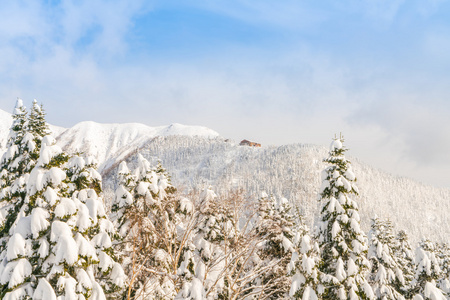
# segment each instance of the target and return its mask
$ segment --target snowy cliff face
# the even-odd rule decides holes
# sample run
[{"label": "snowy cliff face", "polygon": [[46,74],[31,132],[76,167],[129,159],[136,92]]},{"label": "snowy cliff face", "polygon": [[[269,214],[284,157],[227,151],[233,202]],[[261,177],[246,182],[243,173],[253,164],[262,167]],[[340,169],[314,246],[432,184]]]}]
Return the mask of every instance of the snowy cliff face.
[{"label": "snowy cliff face", "polygon": [[[115,188],[115,175],[119,162],[125,159],[132,164],[137,160],[136,153],[139,151],[155,165],[159,159],[172,176],[173,184],[182,189],[203,188],[211,184],[219,194],[231,188],[241,188],[258,197],[262,191],[278,196],[286,197],[290,202],[296,204],[305,215],[310,225],[317,214],[317,195],[320,184],[320,172],[326,167],[321,160],[327,156],[327,149],[317,146],[300,144],[259,148],[240,146],[233,142],[226,141],[214,131],[204,127],[175,124],[169,126],[151,127],[141,124],[100,124],[92,122],[82,122],[69,129],[51,126],[59,145],[69,153],[79,151],[96,157],[99,163],[99,168],[104,178],[104,188],[107,195]],[[450,234],[450,221],[448,215],[450,208],[450,189],[437,188],[421,184],[412,180],[390,175],[349,157],[358,180],[356,184],[360,192],[360,197],[355,199],[359,204],[363,228],[367,232],[369,228],[370,219],[376,214],[382,218],[389,218],[395,225],[397,230],[403,229],[408,231],[412,241],[416,242],[424,236],[436,241],[448,241]],[[4,147],[12,121],[10,114],[0,111],[0,145]]]}]

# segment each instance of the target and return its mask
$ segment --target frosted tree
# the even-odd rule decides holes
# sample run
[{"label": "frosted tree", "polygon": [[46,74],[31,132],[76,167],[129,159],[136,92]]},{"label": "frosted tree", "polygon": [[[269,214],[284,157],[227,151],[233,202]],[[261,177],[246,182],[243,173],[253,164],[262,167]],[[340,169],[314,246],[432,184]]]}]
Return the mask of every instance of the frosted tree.
[{"label": "frosted tree", "polygon": [[[106,299],[103,287],[115,290],[124,285],[125,276],[121,266],[114,259],[111,252],[111,241],[110,234],[114,229],[111,222],[104,219],[104,206],[93,189],[77,189],[76,184],[70,181],[64,166],[69,158],[56,144],[52,136],[46,136],[43,140],[39,158],[27,181],[27,200],[25,208],[16,225],[11,231],[11,236],[7,245],[7,253],[0,266],[0,283],[5,287],[2,291],[2,299],[54,299],[61,297],[65,299]],[[69,165],[73,168],[76,163],[79,168],[84,162],[72,160]],[[107,276],[110,280],[98,280],[98,276]]]},{"label": "frosted tree", "polygon": [[[24,204],[26,194],[25,185],[30,172],[39,156],[40,147],[41,141],[44,135],[49,133],[48,126],[45,121],[45,115],[40,111],[40,107],[34,102],[29,116],[27,116],[26,110],[21,99],[18,99],[13,114],[13,122],[9,133],[7,149],[1,160],[0,165],[1,183],[0,200],[1,204],[0,217],[2,244],[3,249],[6,244],[10,228],[17,222],[18,215]],[[39,119],[38,123],[35,119]]]},{"label": "frosted tree", "polygon": [[437,257],[439,262],[440,268],[442,272],[442,276],[438,283],[438,286],[446,293],[447,297],[450,297],[450,248],[447,243],[443,243],[438,246],[437,253]]},{"label": "frosted tree", "polygon": [[255,226],[257,211],[257,202],[243,196],[242,191],[232,191],[220,200],[228,216],[227,225],[224,229],[225,243],[224,241],[225,265],[223,271],[224,287],[217,297],[221,299],[269,299],[274,292],[278,292],[277,285],[277,280],[271,280],[263,282],[264,275],[270,273],[280,261],[279,259],[263,259],[259,256],[261,247],[266,242],[257,231],[258,226]]},{"label": "frosted tree", "polygon": [[435,244],[428,240],[422,240],[416,250],[415,257],[416,272],[415,277],[412,283],[413,286],[414,300],[430,299],[435,300],[445,300],[444,292],[439,288],[437,286],[437,282],[442,276],[442,272],[439,265],[439,262],[436,256],[436,248]]},{"label": "frosted tree", "polygon": [[292,275],[292,280],[289,293],[290,299],[299,299],[312,300],[319,299],[319,298],[324,287],[319,282],[320,274],[318,267],[320,262],[319,247],[316,241],[311,236],[307,227],[303,222],[301,217],[298,215],[298,224],[296,227],[296,233],[294,241],[294,247],[295,251],[292,255],[291,260],[286,271]]},{"label": "frosted tree", "polygon": [[[185,253],[190,252],[192,233],[192,228],[187,226],[190,213],[187,209],[181,209],[189,200],[179,197],[175,194],[176,190],[170,183],[170,179],[164,169],[159,165],[155,168],[151,167],[148,161],[139,155],[137,167],[132,176],[125,164],[121,164],[119,173],[122,178],[113,205],[112,215],[119,232],[122,236],[122,243],[118,245],[118,250],[128,254],[124,263],[126,273],[130,279],[127,295],[128,298],[149,299],[170,299],[174,298],[181,286],[180,278],[187,275],[180,274],[179,267],[187,259]],[[192,272],[188,264],[187,271]]]},{"label": "frosted tree", "polygon": [[321,279],[325,288],[322,298],[327,299],[374,299],[373,291],[365,278],[370,265],[367,259],[367,238],[360,228],[360,221],[357,204],[350,196],[359,194],[354,184],[356,178],[352,170],[350,162],[345,158],[344,154],[347,150],[343,145],[343,137],[333,139],[330,149],[329,157],[323,161],[331,165],[322,172],[322,184],[319,196],[321,206],[318,227],[318,239],[321,251],[322,262],[319,269],[325,274]]},{"label": "frosted tree", "polygon": [[397,291],[401,294],[407,299],[412,297],[411,287],[411,283],[414,278],[415,269],[414,260],[414,254],[411,248],[406,232],[402,230],[403,231],[399,231],[396,237],[396,241],[393,248],[394,252],[394,258],[398,265],[401,269],[403,276],[404,282],[400,281],[397,277],[394,282],[394,285]]},{"label": "frosted tree", "polygon": [[276,266],[271,270],[263,274],[259,279],[263,285],[270,283],[273,289],[266,289],[265,295],[272,299],[279,299],[286,296],[289,292],[291,279],[285,271],[294,251],[294,240],[295,234],[293,230],[294,222],[291,212],[291,208],[286,199],[282,198],[278,204],[273,197],[268,197],[265,193],[260,199],[258,205],[258,218],[256,224],[256,231],[262,241],[261,247],[258,251],[258,256],[267,263],[277,261]]},{"label": "frosted tree", "polygon": [[[87,240],[94,246],[98,259],[98,263],[94,268],[94,275],[96,279],[100,284],[108,298],[118,297],[126,282],[126,276],[120,264],[119,256],[114,251],[113,246],[119,238],[117,233],[113,224],[106,215],[104,202],[102,198],[101,181],[101,176],[96,169],[96,162],[93,158],[89,157],[85,159],[78,155],[74,155],[69,161],[65,171],[70,182],[68,183],[67,196],[80,201],[86,206],[80,205],[83,210],[78,208],[78,217],[86,220],[90,218],[91,224],[86,231],[82,232]],[[88,210],[83,209],[87,206]]]},{"label": "frosted tree", "polygon": [[211,189],[207,189],[199,197],[191,195],[192,199],[200,199],[192,201],[189,205],[193,204],[193,236],[194,252],[185,251],[185,253],[193,254],[190,261],[185,259],[181,264],[178,272],[183,275],[190,266],[191,273],[183,277],[184,284],[175,299],[270,299],[274,293],[281,292],[277,287],[279,282],[278,278],[264,281],[265,276],[270,274],[276,268],[281,259],[260,258],[261,248],[265,243],[267,235],[261,235],[257,230],[255,225],[258,221],[256,217],[258,203],[244,197],[240,191],[231,191],[225,196],[218,198]]},{"label": "frosted tree", "polygon": [[1,207],[0,214],[0,232],[2,240],[1,249],[4,249],[9,230],[17,219],[18,214],[25,198],[25,186],[27,177],[34,163],[31,158],[30,153],[34,151],[36,147],[32,136],[27,130],[27,116],[25,108],[21,99],[18,99],[12,116],[13,120],[10,130],[7,143],[7,150],[3,155],[0,162],[0,177],[1,175],[0,198]]},{"label": "frosted tree", "polygon": [[118,171],[118,176],[119,182],[117,190],[116,188],[114,199],[112,204],[111,213],[110,217],[118,231],[118,232],[121,237],[125,237],[130,228],[129,227],[129,221],[126,217],[127,212],[132,208],[133,200],[132,192],[135,186],[135,177],[131,173],[125,161],[120,163]]},{"label": "frosted tree", "polygon": [[38,105],[38,104],[35,98],[33,102],[32,108],[31,108],[28,120],[28,128],[29,132],[33,135],[37,148],[40,149],[41,141],[43,137],[50,134],[51,132],[47,123],[45,119],[45,112],[42,105]]},{"label": "frosted tree", "polygon": [[368,258],[371,263],[371,271],[369,276],[369,280],[377,299],[405,299],[402,294],[399,293],[396,288],[400,288],[400,290],[406,290],[405,282],[401,268],[395,258],[395,253],[393,247],[395,247],[396,240],[393,234],[393,228],[390,221],[381,220],[376,217],[372,220],[371,228],[369,235],[369,243]]},{"label": "frosted tree", "polygon": [[[224,243],[226,240],[226,232],[228,216],[226,212],[217,200],[217,196],[211,188],[207,188],[199,195],[191,195],[191,198],[199,199],[193,203],[186,199],[182,200],[181,210],[191,212],[194,216],[189,227],[193,228],[193,237],[192,241],[193,251],[185,251],[185,258],[179,268],[179,273],[183,275],[183,285],[176,298],[177,299],[215,299],[222,290],[224,286],[224,279],[222,275],[225,267],[225,260]],[[187,270],[191,267],[191,271]]]}]

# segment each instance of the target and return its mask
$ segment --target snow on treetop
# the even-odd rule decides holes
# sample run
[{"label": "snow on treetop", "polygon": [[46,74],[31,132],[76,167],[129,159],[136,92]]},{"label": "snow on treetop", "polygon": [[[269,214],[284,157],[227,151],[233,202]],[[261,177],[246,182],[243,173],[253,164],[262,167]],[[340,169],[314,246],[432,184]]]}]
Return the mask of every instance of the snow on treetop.
[{"label": "snow on treetop", "polygon": [[41,112],[41,107],[37,104],[37,100],[35,98],[33,101],[33,107],[36,111]]},{"label": "snow on treetop", "polygon": [[14,114],[23,114],[23,113],[22,109],[26,108],[24,107],[22,99],[18,98],[17,99],[16,104],[14,110]]},{"label": "snow on treetop", "polygon": [[331,144],[330,147],[330,151],[332,152],[336,150],[342,149],[343,146],[342,141],[341,139],[334,139]]}]

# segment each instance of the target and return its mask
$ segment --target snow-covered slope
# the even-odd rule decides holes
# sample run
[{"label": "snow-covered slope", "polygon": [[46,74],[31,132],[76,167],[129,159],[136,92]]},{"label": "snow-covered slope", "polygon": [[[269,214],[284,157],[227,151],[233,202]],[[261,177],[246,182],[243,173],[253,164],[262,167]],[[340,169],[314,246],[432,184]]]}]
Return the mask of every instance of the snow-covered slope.
[{"label": "snow-covered slope", "polygon": [[158,136],[196,136],[204,138],[208,138],[219,137],[218,133],[205,127],[197,126],[187,126],[179,124],[173,124],[168,126],[150,127],[143,124],[134,123],[124,124],[101,124],[93,122],[82,122],[66,130],[57,137],[58,144],[64,149],[69,152],[74,152],[79,151],[96,157],[99,162],[99,170],[102,171],[120,161],[141,147],[150,140]]},{"label": "snow-covered slope", "polygon": [[[243,188],[257,197],[262,191],[278,196],[283,196],[299,207],[311,225],[318,208],[317,195],[320,184],[320,173],[326,166],[321,160],[326,157],[328,150],[321,146],[299,144],[258,148],[239,146],[233,142],[227,142],[222,139],[206,139],[186,137],[161,137],[148,141],[139,151],[155,165],[159,159],[169,172],[176,186],[188,190],[195,187],[205,187],[210,184],[220,193],[233,188]],[[438,188],[422,184],[410,179],[394,176],[365,164],[354,158],[349,157],[358,180],[356,184],[360,191],[360,197],[356,199],[359,204],[363,229],[368,232],[370,220],[374,215],[392,220],[398,230],[406,230],[411,236],[412,241],[416,242],[424,236],[436,241],[449,241],[450,231],[450,219],[448,215],[450,208],[450,189]],[[117,168],[104,169],[104,184],[106,192],[111,192],[115,185],[114,179]],[[136,161],[136,154],[126,159],[133,165]]]}]

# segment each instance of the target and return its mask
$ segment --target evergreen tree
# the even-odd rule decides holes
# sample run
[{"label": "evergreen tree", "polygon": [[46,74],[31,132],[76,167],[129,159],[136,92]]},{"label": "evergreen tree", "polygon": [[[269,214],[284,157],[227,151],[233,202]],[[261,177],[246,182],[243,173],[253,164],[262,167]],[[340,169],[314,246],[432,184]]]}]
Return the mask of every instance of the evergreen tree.
[{"label": "evergreen tree", "polygon": [[395,289],[405,290],[405,281],[400,267],[395,259],[395,253],[393,247],[395,247],[396,240],[393,234],[393,230],[391,222],[381,220],[376,217],[372,220],[371,228],[369,235],[369,246],[368,257],[371,263],[371,271],[369,277],[370,282],[377,299],[406,299]]},{"label": "evergreen tree", "polygon": [[3,252],[7,243],[9,232],[14,224],[17,223],[20,210],[23,209],[26,193],[25,186],[27,179],[39,156],[41,141],[44,135],[50,132],[45,121],[44,114],[40,111],[40,107],[34,101],[29,117],[27,117],[26,110],[21,99],[18,99],[13,114],[13,120],[8,139],[7,150],[1,159],[0,168],[1,183],[0,200],[1,204],[0,217],[0,236],[2,241],[0,244],[0,250]]},{"label": "evergreen tree", "polygon": [[396,277],[394,283],[395,289],[407,299],[409,299],[412,297],[411,284],[414,278],[415,267],[414,262],[414,254],[411,248],[406,232],[402,230],[397,234],[393,249],[394,251],[394,258],[401,270],[403,277],[404,281],[400,281],[400,277]]},{"label": "evergreen tree", "polygon": [[[110,219],[112,220],[118,232],[122,239],[126,236],[129,231],[130,227],[130,220],[127,219],[126,216],[130,209],[132,209],[133,199],[132,193],[134,189],[135,185],[135,176],[132,175],[125,161],[120,163],[118,170],[118,177],[119,181],[118,188],[116,189],[114,198],[112,204]],[[125,249],[121,249],[122,251]]]},{"label": "evergreen tree", "polygon": [[322,260],[319,270],[325,274],[321,279],[325,288],[323,296],[324,299],[374,299],[373,291],[365,278],[369,265],[367,258],[367,241],[366,237],[360,228],[357,202],[351,199],[351,195],[359,195],[354,183],[356,179],[349,162],[344,155],[347,150],[343,145],[343,137],[333,139],[330,149],[329,157],[323,161],[331,165],[322,172],[322,184],[319,198],[322,204],[318,229],[318,237]]},{"label": "evergreen tree", "polygon": [[0,235],[1,239],[0,250],[4,252],[10,229],[17,220],[17,217],[25,199],[25,184],[29,173],[34,164],[31,158],[30,153],[34,151],[36,147],[32,136],[27,130],[27,118],[25,108],[21,99],[18,99],[13,114],[13,122],[9,133],[6,152],[3,155],[0,162],[0,176],[1,174],[0,199],[1,206],[0,215]]},{"label": "evergreen tree", "polygon": [[[27,199],[26,184],[31,170],[34,166],[39,152],[39,148],[35,143],[35,139],[29,131],[29,125],[25,108],[21,99],[18,99],[13,113],[13,122],[8,136],[7,149],[0,162],[0,226],[0,260],[3,266],[8,258],[8,245],[15,227],[22,216],[26,214],[25,210]],[[9,284],[0,281],[0,296],[5,295],[9,288]],[[23,260],[20,265],[24,265]]]},{"label": "evergreen tree", "polygon": [[[183,200],[175,195],[176,190],[170,183],[170,178],[160,164],[155,168],[151,168],[150,163],[139,154],[138,166],[132,176],[124,163],[120,167],[121,183],[117,191],[113,206],[112,216],[120,234],[122,234],[122,243],[116,247],[125,254],[124,264],[126,273],[130,279],[127,296],[142,299],[173,299],[181,287],[180,279],[183,275],[179,269],[181,263],[187,259],[185,255],[191,245],[191,234],[184,232],[188,211],[179,209],[183,206]],[[192,272],[191,268],[187,266],[187,271]]]},{"label": "evergreen tree", "polygon": [[[114,229],[111,222],[104,218],[104,205],[93,189],[88,189],[77,186],[77,182],[71,182],[68,174],[77,177],[74,165],[82,166],[85,162],[80,160],[71,161],[69,171],[65,167],[68,157],[56,144],[52,136],[46,136],[42,141],[42,147],[36,165],[31,172],[26,185],[26,199],[20,213],[17,224],[10,231],[10,236],[6,249],[6,254],[0,266],[0,282],[3,288],[1,292],[2,299],[55,299],[60,296],[66,299],[106,299],[102,286],[113,291],[118,290],[125,280],[122,268],[116,261],[111,249],[111,234]],[[77,173],[86,173],[85,169]],[[104,276],[111,280],[105,280]]]},{"label": "evergreen tree", "polygon": [[208,299],[215,299],[222,291],[224,287],[224,279],[221,275],[225,267],[224,252],[224,245],[226,238],[225,225],[228,218],[227,214],[217,200],[217,196],[211,188],[207,188],[198,197],[197,208],[192,206],[192,202],[186,199],[182,200],[181,210],[192,212],[195,216],[191,227],[193,236],[192,243],[193,248],[187,250],[184,254],[184,260],[181,264],[178,270],[183,277],[183,285],[176,298],[177,299],[191,299],[195,300]]},{"label": "evergreen tree", "polygon": [[299,214],[298,223],[296,230],[296,236],[294,240],[295,251],[292,255],[290,263],[288,266],[287,271],[293,276],[289,294],[292,299],[317,300],[324,289],[319,280],[320,274],[318,267],[320,262],[319,249],[317,242],[312,239],[309,233],[307,226],[303,223],[302,219]]},{"label": "evergreen tree", "polygon": [[264,293],[269,299],[280,299],[286,296],[289,292],[291,279],[285,271],[294,251],[294,238],[295,234],[293,230],[294,222],[291,212],[291,208],[286,199],[281,199],[280,203],[276,203],[275,199],[264,194],[259,200],[258,211],[258,219],[256,223],[256,231],[262,241],[262,246],[258,252],[258,256],[267,263],[277,261],[276,266],[271,270],[263,274],[259,279],[264,286],[269,282],[276,283],[271,289],[267,289]]},{"label": "evergreen tree", "polygon": [[415,260],[416,264],[416,270],[415,277],[412,283],[414,295],[413,300],[420,300],[424,299],[431,300],[445,300],[446,298],[443,291],[437,287],[437,282],[442,276],[442,272],[439,266],[438,260],[436,257],[436,249],[435,244],[428,240],[422,240],[416,250]]},{"label": "evergreen tree", "polygon": [[114,251],[113,246],[119,238],[114,226],[107,216],[105,210],[105,206],[102,197],[101,180],[101,176],[96,169],[96,163],[94,159],[90,157],[85,159],[77,155],[70,158],[66,171],[67,176],[70,180],[67,191],[67,197],[77,199],[87,206],[88,210],[83,211],[79,210],[78,214],[83,216],[88,213],[92,223],[88,230],[84,232],[85,236],[95,248],[99,263],[94,268],[94,274],[96,279],[100,284],[108,298],[119,297],[121,289],[125,286],[125,274],[119,262],[119,255]]},{"label": "evergreen tree", "polygon": [[38,105],[36,99],[34,99],[32,107],[29,114],[28,123],[29,132],[33,135],[35,143],[38,149],[40,149],[41,141],[43,137],[50,134],[51,132],[48,125],[45,120],[45,112],[42,105]]},{"label": "evergreen tree", "polygon": [[450,248],[447,243],[443,243],[438,246],[437,252],[437,256],[442,273],[442,277],[439,281],[438,284],[439,288],[440,288],[446,293],[447,297],[450,297]]}]

